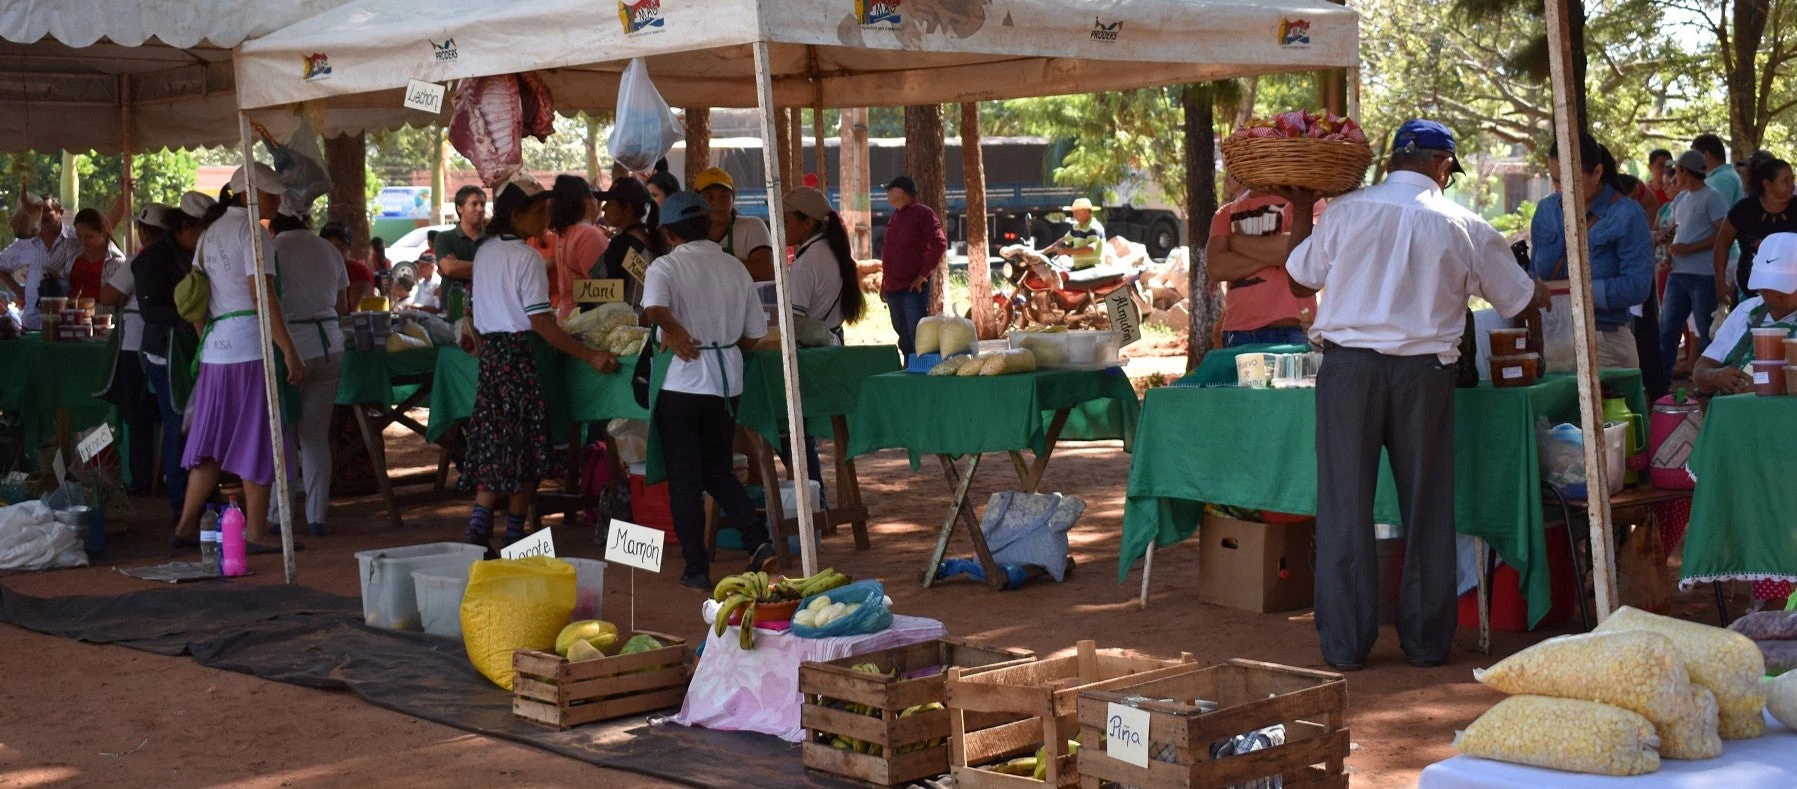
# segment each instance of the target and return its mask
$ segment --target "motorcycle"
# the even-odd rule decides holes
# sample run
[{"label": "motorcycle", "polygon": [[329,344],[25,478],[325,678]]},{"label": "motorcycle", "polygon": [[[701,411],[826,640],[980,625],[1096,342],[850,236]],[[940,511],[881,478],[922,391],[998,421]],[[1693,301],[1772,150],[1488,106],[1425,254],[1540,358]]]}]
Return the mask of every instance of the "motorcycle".
[{"label": "motorcycle", "polygon": [[1064,325],[1071,329],[1103,329],[1109,327],[1109,316],[1104,304],[1105,298],[1125,288],[1143,315],[1149,312],[1149,304],[1140,287],[1141,271],[1129,266],[1102,265],[1077,272],[1073,271],[1068,258],[1052,259],[1045,254],[1026,245],[1010,245],[999,251],[1006,263],[1008,287],[994,294],[994,305],[1007,329],[1025,329],[1032,325]]}]

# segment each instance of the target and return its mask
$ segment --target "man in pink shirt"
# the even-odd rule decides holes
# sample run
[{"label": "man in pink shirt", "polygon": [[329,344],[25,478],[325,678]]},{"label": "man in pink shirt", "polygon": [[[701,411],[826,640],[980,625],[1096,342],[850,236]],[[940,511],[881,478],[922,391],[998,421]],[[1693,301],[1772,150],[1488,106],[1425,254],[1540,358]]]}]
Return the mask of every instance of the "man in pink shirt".
[{"label": "man in pink shirt", "polygon": [[1307,344],[1306,326],[1317,310],[1315,296],[1299,299],[1290,292],[1289,279],[1284,267],[1289,245],[1291,221],[1289,202],[1280,197],[1254,193],[1230,178],[1226,182],[1226,192],[1239,195],[1213,216],[1206,252],[1207,269],[1213,282],[1228,283],[1222,326],[1225,347],[1253,344]]}]

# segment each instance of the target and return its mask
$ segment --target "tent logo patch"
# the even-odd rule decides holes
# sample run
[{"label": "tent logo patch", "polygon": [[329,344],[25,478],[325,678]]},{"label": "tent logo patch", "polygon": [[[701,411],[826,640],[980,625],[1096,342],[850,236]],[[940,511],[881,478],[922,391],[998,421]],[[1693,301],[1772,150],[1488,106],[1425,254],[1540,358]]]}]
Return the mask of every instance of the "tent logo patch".
[{"label": "tent logo patch", "polygon": [[1303,19],[1282,19],[1279,29],[1279,42],[1282,47],[1307,47],[1311,45],[1310,30],[1310,21]]},{"label": "tent logo patch", "polygon": [[666,21],[661,14],[661,0],[618,0],[619,15],[623,30],[627,36],[645,32],[655,32],[650,29],[664,27]]},{"label": "tent logo patch", "polygon": [[448,62],[458,60],[459,54],[454,38],[451,38],[439,43],[434,40],[430,41],[433,50],[435,61],[440,62]]},{"label": "tent logo patch", "polygon": [[896,25],[901,22],[901,16],[899,12],[902,0],[856,0],[856,17],[860,24],[864,26],[881,24]]},{"label": "tent logo patch", "polygon": [[1117,40],[1120,34],[1123,21],[1119,20],[1106,24],[1099,18],[1095,17],[1095,22],[1090,36],[1091,40],[1109,43]]},{"label": "tent logo patch", "polygon": [[315,53],[302,56],[303,62],[302,74],[305,80],[314,81],[329,78],[332,73],[332,68],[327,54],[321,53]]}]

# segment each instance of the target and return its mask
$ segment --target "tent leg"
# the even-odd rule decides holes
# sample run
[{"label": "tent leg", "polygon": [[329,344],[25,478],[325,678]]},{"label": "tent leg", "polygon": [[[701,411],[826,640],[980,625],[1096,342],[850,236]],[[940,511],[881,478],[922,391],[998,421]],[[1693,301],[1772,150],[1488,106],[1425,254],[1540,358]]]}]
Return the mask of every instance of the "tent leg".
[{"label": "tent leg", "polygon": [[[263,378],[270,431],[274,476],[272,495],[276,500],[285,576],[287,584],[297,584],[297,567],[294,555],[284,433],[272,347],[273,331],[268,304],[272,294],[269,286],[261,233],[251,232],[255,276],[253,280],[258,307],[257,317],[263,354]],[[240,139],[243,167],[249,171],[254,163],[250,123],[246,113],[239,112]],[[250,187],[247,203],[251,228],[260,228],[260,213],[255,189]]]},{"label": "tent leg", "polygon": [[[781,264],[786,246],[783,222],[783,184],[780,158],[786,153],[775,146],[777,108],[773,91],[769,45],[765,39],[753,44],[756,73],[756,84],[762,131],[765,173],[767,178],[771,241],[778,261],[774,267],[778,301],[778,326],[780,333],[780,352],[787,407],[787,424],[792,426],[790,432],[790,457],[801,461],[805,456],[804,416],[797,360],[796,333],[793,326],[790,286],[787,266]],[[813,514],[817,506],[810,496],[808,470],[804,462],[795,462],[793,472],[798,510],[802,572],[807,576],[817,573],[816,540]],[[771,495],[779,496],[777,482]]]},{"label": "tent leg", "polygon": [[1150,541],[1145,557],[1143,574],[1139,598],[1139,610],[1147,610],[1149,585],[1156,546],[1156,542]]}]

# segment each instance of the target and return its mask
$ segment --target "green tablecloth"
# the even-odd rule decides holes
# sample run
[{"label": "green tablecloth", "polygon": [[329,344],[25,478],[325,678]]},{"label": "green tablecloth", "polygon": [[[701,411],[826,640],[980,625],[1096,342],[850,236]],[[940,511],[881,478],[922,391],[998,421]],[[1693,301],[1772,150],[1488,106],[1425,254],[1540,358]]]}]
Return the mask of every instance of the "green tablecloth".
[{"label": "green tablecloth", "polygon": [[[0,342],[0,412],[16,416],[21,425],[25,459],[34,458],[38,449],[55,437],[57,408],[68,409],[70,429],[74,435],[105,422],[111,422],[120,441],[124,440],[111,404],[92,395],[109,380],[111,360],[106,342],[71,342],[45,343],[38,333]],[[71,467],[76,458],[64,458]]]},{"label": "green tablecloth", "polygon": [[1726,580],[1766,580],[1797,581],[1797,490],[1787,458],[1792,437],[1797,437],[1797,397],[1763,397],[1739,395],[1712,399],[1687,465],[1698,481],[1694,494],[1681,570],[1682,584]]},{"label": "green tablecloth", "polygon": [[1140,406],[1129,379],[1117,369],[1091,372],[1048,371],[1006,376],[944,377],[894,372],[867,379],[852,420],[849,454],[854,457],[888,448],[908,449],[914,471],[924,455],[945,454],[953,456],[1029,449],[1039,454],[1046,450],[1047,429],[1057,409],[1072,409],[1060,439],[1076,441],[1122,439],[1128,452],[1134,445]]},{"label": "green tablecloth", "polygon": [[479,360],[457,347],[438,347],[429,405],[426,439],[432,442],[438,442],[453,424],[469,417],[472,413],[479,372]]},{"label": "green tablecloth", "polygon": [[438,348],[419,348],[396,353],[377,351],[345,350],[342,360],[342,374],[335,402],[340,405],[367,404],[398,405],[417,390],[417,384],[405,384],[395,387],[392,383],[393,378],[401,376],[432,376],[439,357]]},{"label": "green tablecloth", "polygon": [[[1186,538],[1198,527],[1203,502],[1288,513],[1316,513],[1315,390],[1167,387],[1150,390],[1142,411],[1139,446],[1131,466],[1118,574],[1120,582],[1153,541],[1163,548]],[[1542,513],[1535,423],[1538,415],[1557,422],[1578,420],[1577,383],[1572,375],[1551,376],[1533,387],[1498,389],[1488,386],[1457,390],[1455,436],[1457,529],[1485,539],[1522,578],[1532,625],[1551,608]],[[1625,391],[1631,410],[1646,413],[1640,371],[1606,370],[1603,384]],[[1395,486],[1383,461],[1374,516],[1378,522],[1401,524]]]}]

